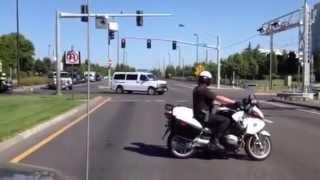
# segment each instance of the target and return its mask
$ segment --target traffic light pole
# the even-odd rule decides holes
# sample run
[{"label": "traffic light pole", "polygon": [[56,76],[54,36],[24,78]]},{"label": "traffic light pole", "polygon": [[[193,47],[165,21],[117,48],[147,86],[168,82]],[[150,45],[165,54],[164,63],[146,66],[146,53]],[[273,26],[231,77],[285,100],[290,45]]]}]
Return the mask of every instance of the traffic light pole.
[{"label": "traffic light pole", "polygon": [[176,41],[176,42],[181,44],[193,46],[216,50],[217,54],[217,64],[218,68],[217,73],[217,86],[218,90],[220,88],[221,80],[221,65],[220,61],[221,57],[221,41],[219,36],[217,36],[217,43],[215,46],[207,44],[201,44],[189,42],[178,40],[167,39],[157,38],[153,38],[135,37],[122,37],[122,39],[128,39],[143,40],[147,40],[149,39],[154,41],[158,41],[171,42]]},{"label": "traffic light pole", "polygon": [[[111,88],[111,63],[108,68],[108,87]],[[108,63],[110,60],[110,41],[111,41],[108,37],[108,41],[107,45],[108,43],[107,50],[107,54],[108,52],[107,58],[108,56]]]},{"label": "traffic light pole", "polygon": [[[60,65],[60,20],[61,18],[72,19],[79,19],[83,17],[88,17],[88,19],[91,17],[105,17],[106,19],[118,17],[135,17],[139,16],[148,17],[157,17],[172,16],[172,14],[165,13],[141,14],[130,13],[126,14],[122,13],[89,13],[88,11],[88,14],[74,13],[62,12],[56,11],[56,15],[55,36],[55,45],[56,49],[55,56],[56,60],[57,86],[56,93],[57,95],[61,95],[61,85],[60,80],[61,82],[60,71],[61,68]],[[89,42],[89,37],[88,39]],[[89,36],[89,32],[88,35]]]},{"label": "traffic light pole", "polygon": [[216,48],[217,52],[217,89],[220,89],[221,73],[221,68],[220,57],[221,49],[220,38],[221,37],[217,36],[217,44]]},{"label": "traffic light pole", "polygon": [[55,50],[56,67],[56,93],[57,95],[61,95],[61,91],[60,70],[60,57],[59,53],[60,49],[60,16],[60,12],[58,11],[56,11],[56,18],[55,35],[55,46],[56,52]]},{"label": "traffic light pole", "polygon": [[118,30],[117,35],[117,65],[119,65],[119,52],[120,46],[119,48],[120,44],[120,34]]},{"label": "traffic light pole", "polygon": [[310,29],[310,10],[307,4],[307,1],[305,0],[304,3],[304,7],[303,14],[304,12],[303,25],[303,39],[304,43],[303,50],[303,60],[304,64],[303,69],[303,91],[304,93],[308,93],[309,92],[310,80],[310,33],[309,35]]},{"label": "traffic light pole", "polygon": [[273,86],[272,79],[272,70],[274,54],[274,35],[272,32],[270,35],[270,55],[269,70],[269,90],[272,90]]}]

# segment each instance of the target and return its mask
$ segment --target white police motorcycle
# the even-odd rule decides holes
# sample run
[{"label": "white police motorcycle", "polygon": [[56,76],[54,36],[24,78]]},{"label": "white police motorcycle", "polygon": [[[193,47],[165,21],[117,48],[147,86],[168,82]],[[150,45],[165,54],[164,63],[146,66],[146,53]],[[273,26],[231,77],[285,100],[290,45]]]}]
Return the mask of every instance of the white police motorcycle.
[{"label": "white police motorcycle", "polygon": [[[255,100],[251,94],[248,98],[243,99],[241,107],[228,107],[222,106],[218,107],[216,113],[231,118],[231,123],[224,135],[220,140],[221,144],[225,147],[224,151],[229,152],[236,153],[243,149],[244,149],[250,158],[254,160],[263,160],[270,156],[272,147],[270,133],[263,129],[267,123],[272,123],[272,121],[266,119],[260,109],[256,99]],[[213,151],[212,148],[209,148],[211,135],[213,132],[202,124],[197,120],[193,118],[193,110],[189,108],[181,106],[174,106],[166,103],[165,108],[165,115],[168,120],[166,127],[166,131],[162,138],[165,138],[169,134],[167,138],[167,145],[171,153],[178,158],[189,158],[199,149]]]}]

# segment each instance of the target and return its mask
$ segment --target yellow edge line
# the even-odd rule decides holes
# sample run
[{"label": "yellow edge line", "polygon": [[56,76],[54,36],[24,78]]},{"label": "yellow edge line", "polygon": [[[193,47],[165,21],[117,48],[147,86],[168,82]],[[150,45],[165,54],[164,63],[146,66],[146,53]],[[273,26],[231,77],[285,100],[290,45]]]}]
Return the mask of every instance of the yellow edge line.
[{"label": "yellow edge line", "polygon": [[[22,153],[18,155],[9,161],[11,163],[17,163],[24,159],[31,154],[36,151],[40,148],[48,143],[67,130],[82,120],[87,116],[87,113],[86,113],[77,118],[77,119],[66,125],[57,131],[47,137],[31,147]],[[90,114],[95,111],[103,105],[111,100],[111,98],[108,98],[88,112]]]}]

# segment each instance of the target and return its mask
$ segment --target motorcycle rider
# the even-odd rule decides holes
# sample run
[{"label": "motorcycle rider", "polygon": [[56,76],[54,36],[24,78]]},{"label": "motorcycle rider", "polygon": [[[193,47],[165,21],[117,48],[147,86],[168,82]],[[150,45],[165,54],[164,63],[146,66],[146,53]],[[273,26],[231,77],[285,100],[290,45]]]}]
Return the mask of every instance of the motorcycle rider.
[{"label": "motorcycle rider", "polygon": [[219,95],[215,95],[217,94],[213,92],[207,87],[211,84],[212,78],[211,72],[204,71],[200,73],[198,80],[198,86],[195,87],[193,91],[193,105],[194,117],[203,124],[212,130],[215,129],[213,136],[211,139],[211,144],[215,145],[218,149],[223,150],[224,146],[220,144],[220,138],[223,136],[224,132],[228,127],[230,123],[230,119],[221,115],[217,115],[212,112],[212,110],[214,107],[214,102],[216,101],[221,104],[227,105],[228,104],[235,104],[236,102],[226,97]]}]

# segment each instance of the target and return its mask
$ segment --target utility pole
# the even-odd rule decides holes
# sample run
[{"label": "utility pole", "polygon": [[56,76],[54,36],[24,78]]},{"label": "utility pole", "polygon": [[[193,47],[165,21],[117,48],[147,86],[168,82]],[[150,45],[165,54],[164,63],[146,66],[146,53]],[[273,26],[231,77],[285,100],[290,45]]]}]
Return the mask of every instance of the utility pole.
[{"label": "utility pole", "polygon": [[19,0],[16,0],[16,26],[17,30],[16,35],[16,59],[17,67],[16,65],[17,71],[17,84],[19,87],[20,83],[20,45],[19,38],[20,34],[19,30],[20,32],[19,21]]},{"label": "utility pole", "polygon": [[181,67],[181,46],[176,47],[178,48],[178,62],[180,69]]},{"label": "utility pole", "polygon": [[196,62],[199,63],[199,56],[198,58],[199,52],[199,35],[196,33],[194,33],[194,36],[196,36]]},{"label": "utility pole", "polygon": [[303,60],[304,64],[303,69],[303,91],[304,93],[308,93],[309,88],[310,84],[310,9],[307,4],[307,0],[304,0],[304,7],[303,14],[304,12],[303,21],[303,39],[304,43],[303,50]]},{"label": "utility pole", "polygon": [[[87,132],[86,151],[86,180],[89,180],[90,158],[90,117],[89,110],[90,92],[90,80],[89,75],[88,73],[87,84]],[[86,0],[86,4],[88,9],[87,19],[87,27],[86,31],[87,41],[87,59],[88,65],[87,70],[89,74],[91,72],[90,61],[90,15],[89,17],[90,11],[89,4],[89,0]]]},{"label": "utility pole", "polygon": [[119,58],[120,60],[119,56],[119,52],[120,46],[119,48],[120,44],[119,46],[120,42],[120,33],[118,29],[117,34],[117,65],[119,65]]},{"label": "utility pole", "polygon": [[220,89],[221,72],[221,68],[220,57],[221,49],[220,38],[221,37],[217,36],[217,47],[216,45],[217,53],[217,67],[218,65],[217,70],[217,88]]},{"label": "utility pole", "polygon": [[48,44],[48,58],[50,58],[51,50],[51,44]]},{"label": "utility pole", "polygon": [[206,47],[206,64],[208,64],[208,49]]},{"label": "utility pole", "polygon": [[[110,60],[110,45],[111,41],[109,37],[108,36],[107,45],[108,43],[107,48],[107,57],[109,63]],[[111,64],[108,68],[108,87],[111,88]]]},{"label": "utility pole", "polygon": [[269,70],[269,90],[272,90],[273,83],[272,82],[272,68],[274,53],[274,45],[273,47],[274,36],[273,32],[271,32],[270,37],[270,55]]},{"label": "utility pole", "polygon": [[56,64],[56,93],[57,95],[61,95],[61,90],[60,73],[60,59],[59,55],[60,47],[60,12],[58,11],[56,11],[56,18],[55,35],[55,45],[56,45],[55,49],[56,56],[55,54]]}]

